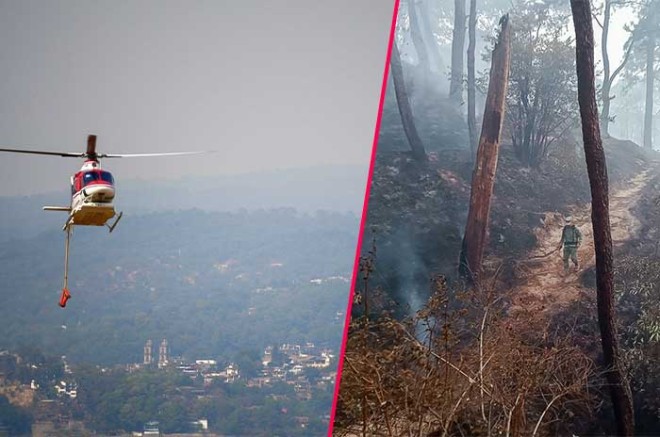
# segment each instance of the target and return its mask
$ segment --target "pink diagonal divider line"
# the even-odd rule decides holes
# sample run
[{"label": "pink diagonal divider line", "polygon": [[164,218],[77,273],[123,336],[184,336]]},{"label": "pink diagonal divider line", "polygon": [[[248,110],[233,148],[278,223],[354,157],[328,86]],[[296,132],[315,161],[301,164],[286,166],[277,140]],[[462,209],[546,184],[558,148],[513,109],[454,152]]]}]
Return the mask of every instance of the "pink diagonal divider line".
[{"label": "pink diagonal divider line", "polygon": [[373,141],[372,150],[361,218],[356,251],[351,282],[351,287],[346,312],[342,343],[339,356],[338,363],[337,375],[335,383],[334,396],[328,432],[328,437],[332,436],[342,373],[343,369],[343,362],[346,346],[356,284],[359,268],[360,253],[362,249],[364,228],[366,220],[372,179],[377,150],[378,142],[387,86],[388,76],[393,43],[395,36],[396,26],[400,0],[395,0],[388,42],[386,59],[384,68],[378,112]]}]

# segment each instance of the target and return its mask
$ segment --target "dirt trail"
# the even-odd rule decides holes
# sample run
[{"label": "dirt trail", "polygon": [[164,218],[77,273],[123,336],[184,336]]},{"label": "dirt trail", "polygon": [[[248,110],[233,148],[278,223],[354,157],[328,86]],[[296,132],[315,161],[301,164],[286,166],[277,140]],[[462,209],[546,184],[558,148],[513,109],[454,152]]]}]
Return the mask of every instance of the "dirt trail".
[{"label": "dirt trail", "polygon": [[[563,267],[562,250],[556,250],[560,241],[564,222],[562,214],[553,212],[545,215],[544,225],[535,231],[538,243],[537,248],[529,254],[528,261],[522,259],[517,268],[517,272],[521,279],[521,284],[514,288],[513,294],[512,311],[520,310],[539,314],[548,311],[553,312],[578,299],[581,287],[578,273],[570,262],[570,273],[564,275]],[[650,170],[646,170],[630,181],[625,188],[610,192],[610,218],[613,243],[615,247],[634,236],[641,226],[639,220],[632,214],[632,210],[639,199],[643,188],[651,178]],[[578,251],[581,272],[595,265],[595,257],[593,249],[593,236],[591,222],[591,203],[571,209],[573,220],[583,235],[583,242]],[[550,256],[543,256],[554,251]]]}]

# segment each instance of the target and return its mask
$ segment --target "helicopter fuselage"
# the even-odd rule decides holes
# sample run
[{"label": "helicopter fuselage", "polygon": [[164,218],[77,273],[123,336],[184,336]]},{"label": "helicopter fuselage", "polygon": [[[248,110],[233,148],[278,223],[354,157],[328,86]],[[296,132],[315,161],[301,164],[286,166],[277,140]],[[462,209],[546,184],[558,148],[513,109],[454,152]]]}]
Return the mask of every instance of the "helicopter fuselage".
[{"label": "helicopter fuselage", "polygon": [[82,225],[101,226],[105,225],[108,220],[115,216],[114,200],[115,192],[114,180],[110,172],[102,170],[98,162],[93,160],[87,160],[83,165],[80,171],[73,175],[71,179],[71,191],[72,193],[70,215],[67,223],[73,225]]}]

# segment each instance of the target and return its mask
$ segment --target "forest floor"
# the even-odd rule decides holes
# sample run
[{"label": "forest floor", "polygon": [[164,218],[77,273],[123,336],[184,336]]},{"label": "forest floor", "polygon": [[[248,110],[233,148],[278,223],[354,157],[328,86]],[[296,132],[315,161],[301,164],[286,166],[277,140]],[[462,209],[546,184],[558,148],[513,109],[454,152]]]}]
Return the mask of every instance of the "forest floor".
[{"label": "forest floor", "polygon": [[[535,230],[538,243],[535,249],[531,251],[526,259],[521,259],[516,262],[515,270],[518,284],[512,291],[511,314],[524,313],[526,317],[534,318],[551,316],[579,299],[585,289],[581,278],[583,273],[595,268],[595,259],[591,218],[591,203],[570,207],[573,222],[584,236],[578,252],[579,270],[570,262],[569,272],[564,274],[563,259],[563,250],[558,250],[564,223],[564,215],[557,212],[546,212],[543,225]],[[612,239],[615,250],[628,240],[635,237],[642,224],[633,212],[645,187],[653,177],[652,169],[647,168],[619,189],[610,191],[610,216]]]}]

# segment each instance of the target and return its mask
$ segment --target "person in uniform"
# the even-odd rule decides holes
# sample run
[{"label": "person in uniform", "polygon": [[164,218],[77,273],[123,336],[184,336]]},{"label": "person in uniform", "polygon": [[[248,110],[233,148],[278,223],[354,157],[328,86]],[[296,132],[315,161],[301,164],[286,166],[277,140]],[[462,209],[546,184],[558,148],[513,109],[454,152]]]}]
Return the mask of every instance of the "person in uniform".
[{"label": "person in uniform", "polygon": [[562,235],[559,247],[560,249],[563,245],[563,256],[564,272],[567,273],[569,269],[569,259],[574,263],[576,270],[579,268],[579,264],[577,256],[577,252],[582,240],[582,235],[578,228],[572,222],[572,217],[568,215],[565,219],[565,225],[562,231]]}]

